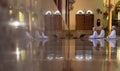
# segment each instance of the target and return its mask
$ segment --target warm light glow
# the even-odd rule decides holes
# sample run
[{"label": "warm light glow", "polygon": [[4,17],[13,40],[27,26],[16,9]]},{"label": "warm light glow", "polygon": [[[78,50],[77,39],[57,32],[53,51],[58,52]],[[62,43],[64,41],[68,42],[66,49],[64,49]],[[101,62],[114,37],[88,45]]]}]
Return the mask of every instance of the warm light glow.
[{"label": "warm light glow", "polygon": [[32,19],[33,23],[35,20],[35,18],[33,16]]},{"label": "warm light glow", "polygon": [[20,55],[20,53],[19,48],[16,48],[16,55]]},{"label": "warm light glow", "polygon": [[13,14],[13,10],[9,10],[9,14],[12,15]]},{"label": "warm light glow", "polygon": [[104,0],[104,7],[106,4],[106,0]]},{"label": "warm light glow", "polygon": [[112,48],[110,43],[109,42],[108,49],[108,61],[112,61],[111,60]]},{"label": "warm light glow", "polygon": [[108,54],[109,52],[107,47],[105,51],[106,52],[106,56],[105,60],[108,61]]},{"label": "warm light glow", "polygon": [[22,50],[20,51],[21,55],[21,60],[25,60],[26,54],[25,50]]},{"label": "warm light glow", "polygon": [[120,20],[120,12],[118,12],[118,20]]},{"label": "warm light glow", "polygon": [[22,21],[23,23],[24,19],[24,14],[21,12],[19,12],[19,21]]},{"label": "warm light glow", "polygon": [[9,25],[14,27],[17,28],[20,26],[24,27],[25,25],[25,23],[23,22],[15,21],[11,21],[13,22],[9,22]]},{"label": "warm light glow", "polygon": [[119,0],[114,0],[115,5]]},{"label": "warm light glow", "polygon": [[9,24],[12,26],[17,27],[21,24],[20,23],[16,21]]},{"label": "warm light glow", "polygon": [[120,47],[118,48],[117,49],[117,59],[119,63],[120,61]]},{"label": "warm light glow", "polygon": [[17,61],[21,60],[20,59],[20,51],[18,47],[17,46],[16,51]]}]

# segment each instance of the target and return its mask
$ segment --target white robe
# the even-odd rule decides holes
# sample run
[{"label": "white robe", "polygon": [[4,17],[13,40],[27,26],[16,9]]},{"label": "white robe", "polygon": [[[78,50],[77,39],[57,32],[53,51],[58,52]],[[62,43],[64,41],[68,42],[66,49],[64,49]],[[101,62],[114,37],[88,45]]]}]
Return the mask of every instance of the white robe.
[{"label": "white robe", "polygon": [[32,35],[28,32],[27,31],[25,32],[28,39],[33,39]]},{"label": "white robe", "polygon": [[97,47],[98,41],[97,39],[89,39],[89,41],[93,43],[93,47]]},{"label": "white robe", "polygon": [[106,37],[109,38],[116,38],[116,30],[112,30],[112,32]]},{"label": "white robe", "polygon": [[107,40],[113,49],[114,48],[116,47],[116,39],[109,39]]},{"label": "white robe", "polygon": [[104,38],[105,34],[105,31],[103,30],[101,30],[100,35],[99,33],[98,38]]},{"label": "white robe", "polygon": [[98,39],[100,46],[100,47],[104,47],[105,45],[105,40],[103,39]]},{"label": "white robe", "polygon": [[88,37],[91,38],[98,38],[98,34],[97,31],[94,31],[92,35]]},{"label": "white robe", "polygon": [[36,31],[35,33],[35,37],[41,39],[47,39],[49,37],[45,35],[43,31],[41,35],[40,35],[39,31]]}]

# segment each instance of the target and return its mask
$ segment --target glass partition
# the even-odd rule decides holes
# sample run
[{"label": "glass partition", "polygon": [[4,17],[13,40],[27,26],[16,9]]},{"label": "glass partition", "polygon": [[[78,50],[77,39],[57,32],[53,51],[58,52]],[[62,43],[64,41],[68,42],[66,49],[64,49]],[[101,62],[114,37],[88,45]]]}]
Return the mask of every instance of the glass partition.
[{"label": "glass partition", "polygon": [[3,16],[2,16],[1,20],[2,20],[5,27],[7,27],[8,30],[6,31],[11,30],[12,30],[16,29],[14,30],[26,31],[30,33],[34,38],[35,35],[35,31],[38,31],[41,35],[41,32],[43,32],[47,35],[51,37],[53,35],[62,36],[61,33],[63,31],[68,30],[68,26],[66,22],[67,15],[66,10],[67,10],[66,7],[66,0],[5,0],[7,1],[1,0],[1,5],[0,9],[2,10],[0,14],[1,15],[5,15]]}]

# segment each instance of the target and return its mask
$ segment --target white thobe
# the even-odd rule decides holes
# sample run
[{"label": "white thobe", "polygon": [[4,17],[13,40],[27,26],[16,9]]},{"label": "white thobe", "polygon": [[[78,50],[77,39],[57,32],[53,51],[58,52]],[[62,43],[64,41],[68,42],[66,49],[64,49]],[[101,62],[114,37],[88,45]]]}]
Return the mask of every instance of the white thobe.
[{"label": "white thobe", "polygon": [[97,47],[98,42],[97,39],[89,39],[89,41],[93,43],[93,47]]},{"label": "white thobe", "polygon": [[100,47],[104,47],[105,43],[105,40],[103,39],[98,39],[99,43],[100,43]]},{"label": "white thobe", "polygon": [[116,30],[114,30],[110,33],[111,34],[106,37],[108,38],[116,38]]},{"label": "white thobe", "polygon": [[92,35],[88,37],[91,38],[98,38],[98,34],[97,31],[94,31]]},{"label": "white thobe", "polygon": [[115,48],[116,46],[116,39],[108,39],[107,41],[109,42],[112,48]]},{"label": "white thobe", "polygon": [[98,38],[104,38],[105,34],[105,31],[103,30],[101,30],[100,35],[99,33]]}]

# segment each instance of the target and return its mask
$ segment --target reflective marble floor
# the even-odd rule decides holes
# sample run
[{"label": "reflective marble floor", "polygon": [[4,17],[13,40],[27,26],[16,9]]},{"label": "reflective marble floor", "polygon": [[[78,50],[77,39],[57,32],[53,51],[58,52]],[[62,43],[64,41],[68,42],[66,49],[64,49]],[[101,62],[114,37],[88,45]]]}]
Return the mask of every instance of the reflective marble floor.
[{"label": "reflective marble floor", "polygon": [[0,71],[120,71],[120,40],[114,40],[94,39],[85,40],[77,39],[52,39],[44,40],[39,39],[35,40],[19,39],[18,40],[18,37],[11,36],[13,37],[4,36],[0,35],[1,36],[0,47]]}]

